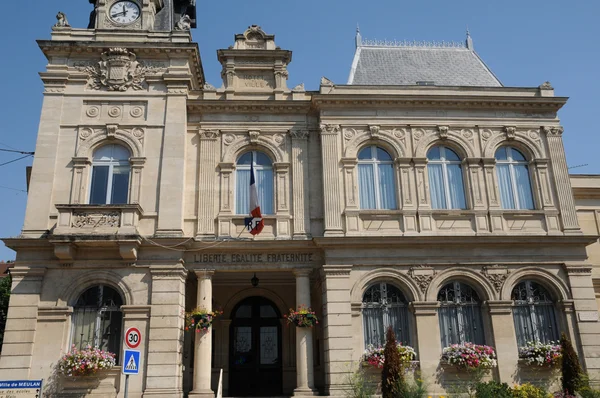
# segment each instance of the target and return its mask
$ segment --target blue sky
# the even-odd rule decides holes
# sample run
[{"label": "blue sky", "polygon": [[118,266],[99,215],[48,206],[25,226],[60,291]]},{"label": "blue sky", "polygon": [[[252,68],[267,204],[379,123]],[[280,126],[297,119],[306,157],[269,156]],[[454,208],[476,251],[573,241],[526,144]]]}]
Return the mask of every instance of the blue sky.
[{"label": "blue sky", "polygon": [[[220,67],[216,58],[216,50],[233,44],[233,34],[241,33],[251,24],[260,24],[267,33],[276,35],[276,44],[293,52],[288,85],[292,87],[303,81],[308,90],[317,90],[320,77],[325,76],[336,83],[346,83],[354,51],[354,35],[358,22],[363,38],[378,39],[463,41],[467,25],[471,32],[477,52],[506,86],[537,86],[547,80],[554,86],[557,95],[571,98],[559,114],[565,130],[564,137],[569,166],[589,165],[572,169],[573,173],[600,174],[600,135],[595,132],[597,124],[593,119],[600,110],[600,82],[598,63],[600,59],[600,24],[596,21],[600,11],[600,1],[528,0],[524,1],[424,0],[419,1],[385,0],[358,1],[354,0],[254,1],[198,1],[199,27],[193,31],[194,40],[199,43],[207,82],[220,87]],[[34,151],[42,98],[42,85],[37,73],[45,69],[45,59],[36,44],[35,39],[48,39],[58,10],[65,12],[72,27],[86,28],[91,7],[87,0],[3,1],[3,20],[0,26],[0,51],[2,58],[0,65],[0,148]],[[25,166],[32,164],[30,158],[0,167],[0,237],[18,236],[23,222],[27,194],[18,190],[25,190]],[[13,259],[15,254],[0,243],[0,259]],[[0,164],[15,159],[19,155],[0,152]]]}]

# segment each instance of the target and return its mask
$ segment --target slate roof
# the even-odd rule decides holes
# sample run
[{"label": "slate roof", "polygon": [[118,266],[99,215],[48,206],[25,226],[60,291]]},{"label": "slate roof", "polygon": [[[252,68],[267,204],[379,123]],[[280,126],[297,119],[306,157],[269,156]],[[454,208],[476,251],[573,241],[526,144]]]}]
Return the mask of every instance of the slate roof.
[{"label": "slate roof", "polygon": [[472,41],[468,35],[465,45],[453,43],[391,43],[362,40],[358,32],[356,42],[357,47],[348,83],[352,85],[412,85],[423,84],[441,86],[468,86],[501,87],[502,84],[485,64],[473,49]]}]

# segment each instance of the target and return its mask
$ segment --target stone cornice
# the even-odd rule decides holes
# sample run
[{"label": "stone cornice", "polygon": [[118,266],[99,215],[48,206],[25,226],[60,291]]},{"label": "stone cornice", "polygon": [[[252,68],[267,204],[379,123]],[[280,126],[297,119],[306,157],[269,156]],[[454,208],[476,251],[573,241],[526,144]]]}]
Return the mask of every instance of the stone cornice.
[{"label": "stone cornice", "polygon": [[530,109],[538,111],[542,110],[556,112],[567,102],[567,97],[538,97],[504,96],[456,95],[382,95],[358,93],[351,95],[329,95],[315,94],[312,101],[316,108],[338,108],[342,107],[349,108],[358,107],[362,108],[377,107],[400,107],[405,106],[412,107],[416,106],[425,107],[497,109]]},{"label": "stone cornice", "polygon": [[311,101],[266,100],[262,101],[250,100],[197,100],[193,99],[187,101],[187,108],[189,113],[246,113],[248,112],[266,114],[264,113],[307,113],[311,111]]}]

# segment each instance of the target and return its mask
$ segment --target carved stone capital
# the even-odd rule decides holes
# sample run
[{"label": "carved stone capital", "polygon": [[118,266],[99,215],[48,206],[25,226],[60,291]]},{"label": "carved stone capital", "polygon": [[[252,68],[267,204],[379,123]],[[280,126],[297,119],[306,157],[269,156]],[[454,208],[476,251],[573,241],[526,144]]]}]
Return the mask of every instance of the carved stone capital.
[{"label": "carved stone capital", "polygon": [[306,277],[310,276],[313,271],[313,269],[311,268],[294,268],[293,271],[294,276],[299,277]]},{"label": "carved stone capital", "polygon": [[215,271],[214,269],[196,269],[194,271],[199,281],[200,280],[207,280],[207,279],[211,280],[214,275]]},{"label": "carved stone capital", "polygon": [[208,129],[199,129],[198,132],[199,138],[202,140],[216,140],[219,135],[219,131],[218,130]]},{"label": "carved stone capital", "polygon": [[561,126],[544,126],[543,128],[547,135],[552,136],[560,136],[563,134],[564,130],[565,129]]},{"label": "carved stone capital", "polygon": [[506,135],[506,139],[508,140],[512,140],[515,138],[516,134],[516,127],[512,126],[505,126],[504,128]]},{"label": "carved stone capital", "polygon": [[308,139],[309,133],[309,131],[307,130],[290,130],[289,133],[293,140],[304,140]]},{"label": "carved stone capital", "polygon": [[73,167],[78,168],[84,168],[91,164],[89,158],[85,157],[73,157],[72,159]]},{"label": "carved stone capital", "polygon": [[337,135],[339,134],[341,129],[339,125],[329,124],[321,124],[320,127],[320,131],[321,135]]},{"label": "carved stone capital", "polygon": [[568,275],[587,275],[585,274],[591,275],[592,271],[592,267],[590,266],[573,266],[565,265],[564,268]]}]

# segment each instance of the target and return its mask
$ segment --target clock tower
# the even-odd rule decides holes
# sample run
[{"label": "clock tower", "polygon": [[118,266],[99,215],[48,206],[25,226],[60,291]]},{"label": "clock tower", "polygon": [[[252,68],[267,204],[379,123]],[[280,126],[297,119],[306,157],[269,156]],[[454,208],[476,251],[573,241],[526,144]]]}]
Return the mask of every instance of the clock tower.
[{"label": "clock tower", "polygon": [[90,18],[89,29],[130,30],[161,31],[184,30],[196,27],[196,0],[88,0],[95,6]]}]

